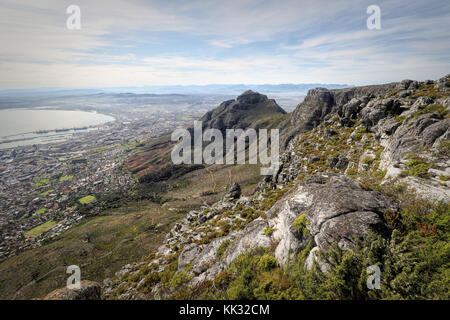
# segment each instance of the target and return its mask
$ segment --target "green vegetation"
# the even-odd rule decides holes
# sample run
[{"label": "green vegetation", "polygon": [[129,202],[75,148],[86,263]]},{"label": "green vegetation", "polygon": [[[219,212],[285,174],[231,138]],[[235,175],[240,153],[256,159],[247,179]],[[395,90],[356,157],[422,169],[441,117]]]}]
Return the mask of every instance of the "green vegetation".
[{"label": "green vegetation", "polygon": [[31,286],[24,288],[17,298],[21,299],[42,298],[52,290],[65,286],[67,278],[64,267],[71,264],[82,266],[82,278],[100,282],[107,277],[111,277],[125,264],[139,261],[153,251],[157,249],[164,239],[164,234],[169,231],[172,225],[184,215],[177,211],[171,211],[149,201],[125,205],[119,208],[107,210],[102,215],[87,219],[58,236],[53,241],[35,249],[27,250],[0,263],[0,299],[11,299],[18,290],[34,280],[38,281]]},{"label": "green vegetation", "polygon": [[67,175],[69,176],[64,176],[59,179],[60,182],[62,182],[73,179],[74,176],[72,175]]},{"label": "green vegetation", "polygon": [[438,146],[438,149],[440,153],[444,156],[449,156],[450,154],[450,140],[442,140]]},{"label": "green vegetation", "polygon": [[269,271],[275,268],[276,267],[278,263],[276,258],[275,257],[268,254],[264,254],[260,259],[258,263],[258,266],[259,270],[264,271]]},{"label": "green vegetation", "polygon": [[275,229],[271,227],[267,227],[263,232],[263,235],[270,237],[273,233]]},{"label": "green vegetation", "polygon": [[47,184],[50,182],[50,179],[46,178],[44,179],[42,179],[38,182],[32,185],[33,189],[34,188],[46,185]]},{"label": "green vegetation", "polygon": [[46,208],[42,208],[35,212],[36,215],[39,215],[46,212],[48,210]]},{"label": "green vegetation", "polygon": [[50,220],[30,230],[25,234],[30,236],[37,237],[41,234],[49,230],[54,227],[57,223],[57,222]]},{"label": "green vegetation", "polygon": [[96,200],[96,197],[91,195],[89,195],[84,197],[80,199],[79,198],[79,202],[82,204],[88,204]]},{"label": "green vegetation", "polygon": [[356,130],[353,136],[352,135],[352,140],[356,141],[360,141],[364,135],[366,131],[366,130],[362,128],[357,130]]},{"label": "green vegetation", "polygon": [[[311,249],[311,243],[294,257],[285,269],[278,266],[269,249],[258,248],[240,255],[229,268],[217,276],[215,280],[196,291],[195,297],[206,299],[342,299],[441,299],[448,300],[450,296],[450,247],[448,236],[450,221],[450,204],[440,203],[433,204],[411,197],[410,193],[404,191],[401,213],[395,216],[396,225],[389,240],[369,235],[364,241],[360,241],[355,252],[340,248],[333,243],[328,250],[319,252],[320,260],[328,264],[328,272],[323,272],[315,262],[310,270],[305,267],[305,261]],[[367,268],[372,265],[379,266],[382,273],[380,290],[369,290],[366,283],[369,276]]]},{"label": "green vegetation", "polygon": [[402,174],[423,178],[429,178],[428,170],[432,167],[433,164],[428,162],[427,160],[419,157],[414,156],[412,159],[406,162],[406,166],[408,167],[408,170],[402,172]]},{"label": "green vegetation", "polygon": [[404,115],[398,115],[393,118],[397,121],[395,122],[402,123],[403,123],[406,118],[406,116]]},{"label": "green vegetation", "polygon": [[441,104],[430,104],[425,107],[419,108],[420,109],[413,114],[414,118],[418,118],[420,116],[424,114],[432,113],[436,113],[441,115],[442,117],[446,117],[448,113],[448,112],[445,107]]},{"label": "green vegetation", "polygon": [[55,189],[51,189],[49,190],[48,190],[44,192],[40,193],[40,196],[45,196],[55,191],[53,190]]},{"label": "green vegetation", "polygon": [[301,235],[305,236],[309,235],[309,231],[306,226],[310,224],[306,217],[306,213],[304,213],[300,215],[294,220],[293,226]]},{"label": "green vegetation", "polygon": [[226,250],[231,243],[231,241],[230,240],[227,240],[223,241],[220,245],[217,250],[217,252],[216,254],[218,258],[220,258]]},{"label": "green vegetation", "polygon": [[448,93],[444,91],[438,91],[434,88],[434,84],[430,84],[420,83],[419,88],[414,91],[413,95],[414,97],[425,96],[429,97],[435,100],[444,97],[448,96]]}]

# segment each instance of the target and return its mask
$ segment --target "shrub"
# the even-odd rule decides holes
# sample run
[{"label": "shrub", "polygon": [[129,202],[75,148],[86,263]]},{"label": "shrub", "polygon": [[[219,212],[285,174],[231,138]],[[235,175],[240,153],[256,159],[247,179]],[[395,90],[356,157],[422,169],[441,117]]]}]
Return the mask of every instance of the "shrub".
[{"label": "shrub", "polygon": [[221,257],[231,243],[231,240],[228,239],[228,240],[223,241],[219,246],[216,253],[216,255],[219,259]]},{"label": "shrub", "polygon": [[276,258],[270,255],[266,254],[264,254],[260,259],[258,263],[258,266],[259,270],[264,271],[269,271],[277,266],[277,262]]},{"label": "shrub", "polygon": [[267,227],[263,232],[263,235],[270,237],[273,233],[275,229],[271,227]]},{"label": "shrub", "polygon": [[407,165],[408,169],[409,170],[402,172],[408,175],[423,178],[429,178],[428,171],[432,166],[433,165],[429,163],[425,160],[420,158],[415,158],[406,162],[406,167]]},{"label": "shrub", "polygon": [[305,236],[309,235],[309,231],[306,226],[310,224],[310,223],[306,218],[306,213],[304,213],[300,215],[294,220],[293,226],[301,235]]}]

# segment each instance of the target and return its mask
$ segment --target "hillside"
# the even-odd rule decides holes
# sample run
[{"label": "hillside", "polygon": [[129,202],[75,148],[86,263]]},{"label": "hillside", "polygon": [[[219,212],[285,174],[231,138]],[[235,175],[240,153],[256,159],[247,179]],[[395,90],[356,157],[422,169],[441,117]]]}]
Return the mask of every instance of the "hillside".
[{"label": "hillside", "polygon": [[[386,298],[390,299],[449,298],[449,208],[450,190],[447,182],[450,175],[449,158],[450,75],[436,81],[418,82],[409,80],[381,86],[370,86],[339,90],[313,89],[290,117],[290,133],[282,159],[282,171],[271,181],[262,181],[252,196],[229,195],[213,205],[191,212],[166,235],[165,243],[142,263],[126,266],[112,278],[104,281],[103,297],[109,299],[213,298],[252,299],[309,298],[348,299]],[[383,273],[381,290],[368,290],[365,284],[367,278],[366,267],[377,264]]]}]

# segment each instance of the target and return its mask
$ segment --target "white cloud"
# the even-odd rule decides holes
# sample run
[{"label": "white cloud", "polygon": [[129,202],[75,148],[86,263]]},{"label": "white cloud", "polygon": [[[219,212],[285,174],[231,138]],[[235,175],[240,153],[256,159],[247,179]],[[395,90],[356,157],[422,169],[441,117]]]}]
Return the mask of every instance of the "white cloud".
[{"label": "white cloud", "polygon": [[[369,3],[353,0],[345,3],[317,0],[313,2],[292,0],[278,1],[245,0],[235,1],[212,0],[172,1],[115,0],[105,1],[77,0],[82,12],[82,30],[72,31],[66,29],[66,9],[73,1],[42,0],[33,2],[26,0],[0,0],[0,42],[5,45],[0,46],[0,88],[56,86],[114,86],[164,84],[251,83],[323,82],[365,84],[412,78],[419,79],[436,78],[449,71],[450,36],[448,32],[450,17],[450,6],[444,1],[431,1],[428,6],[441,4],[439,13],[427,14],[420,11],[425,4],[406,0],[396,3],[381,1],[382,15],[382,30],[365,30],[366,8]],[[207,46],[196,49],[195,44],[183,43],[163,50],[159,43],[173,34],[204,40]],[[266,48],[237,51],[246,45],[265,40]],[[157,54],[145,53],[156,48]]]}]

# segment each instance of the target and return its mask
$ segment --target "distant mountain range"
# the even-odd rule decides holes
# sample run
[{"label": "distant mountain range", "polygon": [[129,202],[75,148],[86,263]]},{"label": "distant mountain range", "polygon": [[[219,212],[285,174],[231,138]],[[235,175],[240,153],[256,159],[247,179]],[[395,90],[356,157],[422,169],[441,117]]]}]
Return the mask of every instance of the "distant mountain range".
[{"label": "distant mountain range", "polygon": [[329,89],[338,89],[342,88],[353,87],[353,85],[343,84],[334,84],[312,83],[310,84],[220,84],[198,85],[181,85],[159,86],[125,87],[86,88],[46,88],[24,89],[14,89],[0,90],[1,95],[25,96],[30,95],[64,95],[85,94],[108,93],[142,93],[165,94],[239,94],[247,90],[251,90],[266,93],[291,94],[297,95],[300,94],[306,94],[308,90],[318,87],[323,87]]}]

